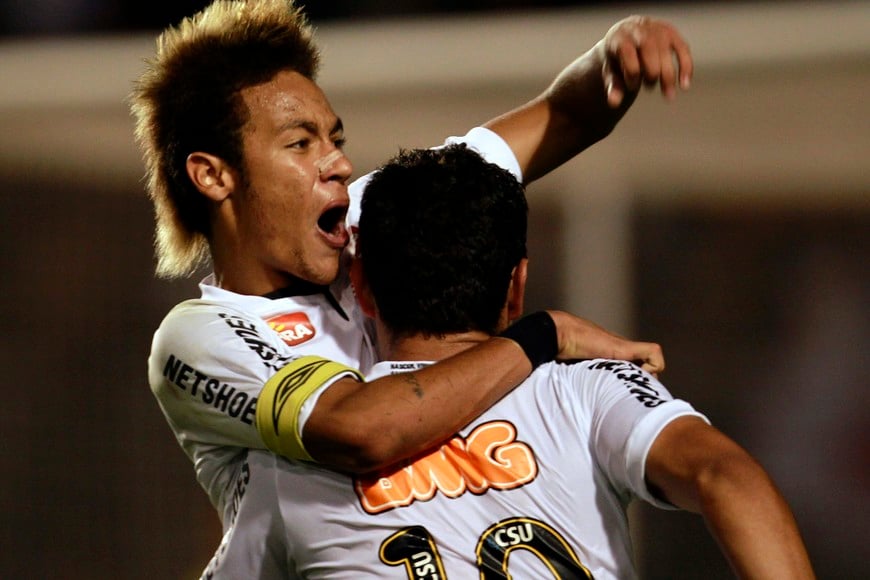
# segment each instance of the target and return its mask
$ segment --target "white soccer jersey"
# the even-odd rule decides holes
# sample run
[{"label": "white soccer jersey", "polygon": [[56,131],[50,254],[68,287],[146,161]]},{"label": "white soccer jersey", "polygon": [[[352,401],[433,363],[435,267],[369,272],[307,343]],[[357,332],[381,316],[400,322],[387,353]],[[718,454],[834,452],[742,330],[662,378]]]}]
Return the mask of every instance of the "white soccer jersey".
[{"label": "white soccer jersey", "polygon": [[[258,573],[257,578],[357,579],[362,578],[565,578],[628,579],[636,577],[625,511],[628,502],[636,497],[663,508],[671,508],[651,495],[643,480],[647,452],[662,428],[675,418],[688,415],[703,417],[686,402],[674,399],[660,382],[631,363],[599,359],[570,365],[554,363],[541,366],[520,386],[440,448],[390,470],[367,477],[350,477],[315,465],[285,460],[268,453],[251,452],[248,465],[254,484],[246,490],[248,508],[239,512],[249,523],[236,526],[236,547],[267,556],[257,561],[235,562],[237,574]],[[370,378],[411,370],[427,363],[378,363]]]},{"label": "white soccer jersey", "polygon": [[[277,298],[241,295],[217,288],[209,276],[200,286],[202,297],[183,302],[169,312],[154,335],[148,366],[149,383],[177,439],[194,464],[197,479],[207,492],[227,528],[234,512],[232,500],[243,468],[246,449],[265,449],[254,422],[257,399],[265,382],[289,362],[305,355],[317,355],[365,372],[373,364],[375,350],[352,292],[346,270],[343,266],[339,276],[326,292]],[[499,136],[485,128],[475,128],[462,138],[450,138],[447,142],[465,142],[488,160],[511,171],[520,179],[519,166],[509,147]],[[349,186],[351,205],[348,214],[348,226],[358,223],[360,200],[368,177],[364,177]],[[300,416],[300,429],[316,399],[316,391]]]},{"label": "white soccer jersey", "polygon": [[265,446],[256,428],[255,413],[257,398],[267,380],[290,361],[308,354],[316,354],[356,368],[368,368],[374,361],[374,349],[349,284],[343,278],[332,285],[329,293],[273,298],[239,295],[213,286],[209,277],[200,285],[202,297],[179,304],[167,315],[155,335],[149,360],[149,382],[169,423],[184,450],[194,463],[197,478],[224,519],[226,515],[228,495],[241,467],[245,448],[261,449]]}]

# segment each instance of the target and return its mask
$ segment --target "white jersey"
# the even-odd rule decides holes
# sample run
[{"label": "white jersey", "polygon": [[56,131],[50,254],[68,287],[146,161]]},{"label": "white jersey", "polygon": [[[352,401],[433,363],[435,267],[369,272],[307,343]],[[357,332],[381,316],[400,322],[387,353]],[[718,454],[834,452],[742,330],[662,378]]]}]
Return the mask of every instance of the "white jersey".
[{"label": "white jersey", "polygon": [[210,277],[200,284],[202,297],[183,302],[170,311],[155,334],[149,359],[149,383],[172,429],[185,452],[194,463],[197,479],[207,492],[222,519],[226,518],[229,498],[247,449],[266,449],[255,423],[256,400],[266,381],[289,362],[305,355],[316,354],[365,371],[373,363],[375,351],[349,283],[344,274],[328,289],[311,295],[271,298],[241,295],[212,286]]},{"label": "white jersey", "polygon": [[[437,450],[372,476],[351,477],[310,464],[285,460],[270,453],[251,452],[248,466],[253,484],[247,491],[250,509],[240,509],[235,542],[254,553],[267,555],[256,562],[243,562],[235,571],[240,577],[334,579],[383,578],[405,579],[528,578],[567,578],[625,579],[636,578],[625,509],[635,497],[666,509],[673,507],[656,499],[645,485],[644,468],[648,451],[663,427],[678,417],[689,415],[703,417],[686,402],[674,399],[660,382],[631,363],[599,359],[570,365],[554,363],[541,366],[520,386]],[[428,363],[378,363],[370,378],[411,370]]]},{"label": "white jersey", "polygon": [[[366,372],[375,361],[375,351],[367,325],[353,295],[346,267],[348,251],[337,280],[327,289],[318,289],[317,293],[274,298],[236,294],[214,286],[212,276],[200,283],[201,297],[181,303],[169,312],[154,335],[148,366],[149,383],[179,443],[193,462],[198,480],[208,494],[227,530],[234,516],[247,449],[266,449],[255,423],[256,403],[264,384],[288,363],[306,355],[316,355]],[[507,169],[521,180],[519,165],[510,148],[498,135],[484,128],[474,128],[465,137],[448,139],[447,143],[464,142],[486,159]],[[349,185],[351,205],[348,212],[348,228],[358,224],[360,202],[368,175]],[[307,401],[300,414],[300,431],[321,390],[332,382],[326,382]]]}]

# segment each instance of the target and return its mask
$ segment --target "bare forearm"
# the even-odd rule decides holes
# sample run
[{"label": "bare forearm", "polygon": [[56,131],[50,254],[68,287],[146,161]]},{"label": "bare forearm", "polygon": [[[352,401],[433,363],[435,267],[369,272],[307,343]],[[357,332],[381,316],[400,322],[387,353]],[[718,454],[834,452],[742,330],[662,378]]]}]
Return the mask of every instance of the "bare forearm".
[{"label": "bare forearm", "polygon": [[422,451],[448,438],[488,408],[523,380],[530,372],[531,366],[520,347],[510,340],[495,338],[432,366],[412,372],[392,375],[367,383],[358,383],[349,380],[333,386],[323,394],[305,426],[304,439],[308,452],[319,462],[355,472],[366,472],[388,465]]},{"label": "bare forearm", "polygon": [[699,507],[712,534],[716,539],[738,577],[745,579],[809,579],[815,577],[795,520],[786,502],[762,468],[750,459],[723,468],[718,474],[712,475],[699,491]]},{"label": "bare forearm", "polygon": [[523,170],[524,181],[528,183],[537,179],[572,158],[610,133],[628,109],[636,93],[632,94],[617,107],[608,106],[606,91],[601,71],[605,58],[601,42],[564,69],[543,93],[522,107],[485,124],[509,143]]},{"label": "bare forearm", "polygon": [[550,139],[545,141],[548,145],[550,141],[562,142],[562,146],[554,148],[555,155],[561,155],[565,159],[551,158],[548,162],[559,164],[579,153],[611,133],[635,100],[638,91],[628,91],[617,105],[608,103],[608,89],[602,70],[606,60],[605,41],[601,40],[591,49],[568,66],[559,74],[541,97],[546,101],[551,116],[548,130]]},{"label": "bare forearm", "polygon": [[388,465],[426,450],[450,437],[482,413],[527,377],[532,368],[531,359],[540,364],[556,357],[563,360],[603,357],[615,357],[639,361],[653,373],[665,368],[660,346],[654,343],[631,341],[613,334],[590,322],[561,311],[548,311],[553,325],[542,323],[541,313],[532,314],[515,323],[503,334],[512,338],[493,338],[428,367],[408,373],[389,376],[370,382],[361,382],[348,378],[336,382],[321,395],[304,428],[303,441],[306,452],[317,461],[347,471],[364,472]]},{"label": "bare forearm", "polygon": [[699,418],[686,416],[676,419],[664,428],[651,447],[646,460],[646,478],[652,489],[659,495],[680,508],[701,514],[710,530],[738,577],[745,579],[806,579],[815,578],[794,518],[787,504],[765,471],[741,446]]}]

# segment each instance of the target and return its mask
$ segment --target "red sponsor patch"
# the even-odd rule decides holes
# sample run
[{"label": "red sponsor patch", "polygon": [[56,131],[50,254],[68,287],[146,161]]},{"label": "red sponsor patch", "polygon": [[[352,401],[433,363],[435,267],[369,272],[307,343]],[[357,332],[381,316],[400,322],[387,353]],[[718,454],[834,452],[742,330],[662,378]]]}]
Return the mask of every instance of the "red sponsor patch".
[{"label": "red sponsor patch", "polygon": [[297,313],[283,314],[266,320],[270,327],[277,332],[283,341],[290,346],[295,346],[305,342],[315,337],[316,331],[312,323],[304,312],[295,312]]}]

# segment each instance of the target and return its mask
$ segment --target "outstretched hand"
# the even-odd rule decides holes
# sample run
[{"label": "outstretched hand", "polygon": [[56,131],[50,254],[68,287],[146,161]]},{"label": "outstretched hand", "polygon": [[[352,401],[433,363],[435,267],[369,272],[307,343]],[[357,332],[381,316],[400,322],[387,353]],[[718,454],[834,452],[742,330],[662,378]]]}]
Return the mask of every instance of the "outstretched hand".
[{"label": "outstretched hand", "polygon": [[689,47],[676,28],[667,22],[643,16],[631,16],[617,23],[610,28],[600,45],[604,51],[602,73],[608,104],[613,108],[620,107],[627,93],[638,92],[642,85],[650,88],[658,84],[663,95],[669,99],[675,98],[678,88],[684,90],[689,88],[693,72],[693,63]]},{"label": "outstretched hand", "polygon": [[556,325],[559,345],[558,360],[569,360],[599,358],[606,358],[631,361],[637,363],[645,370],[656,376],[666,368],[661,346],[655,343],[633,341],[612,333],[589,321],[561,311],[549,311]]}]

